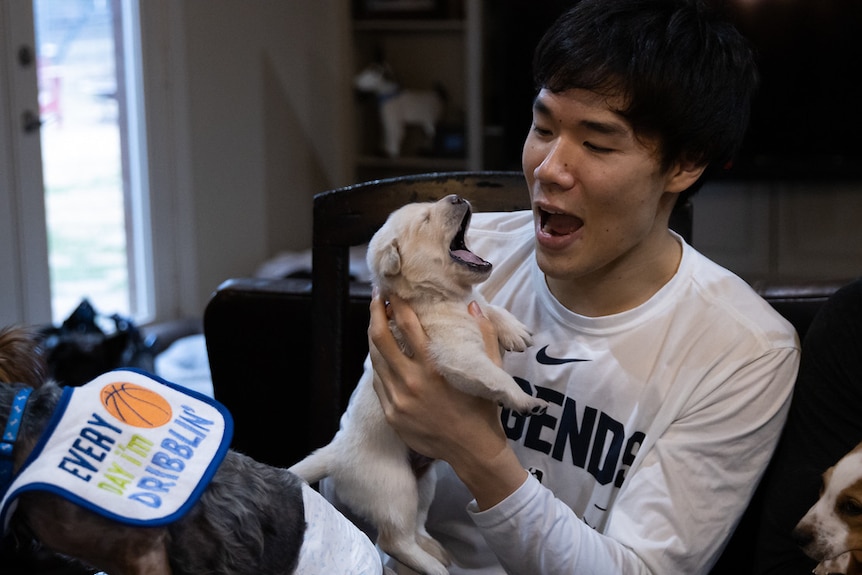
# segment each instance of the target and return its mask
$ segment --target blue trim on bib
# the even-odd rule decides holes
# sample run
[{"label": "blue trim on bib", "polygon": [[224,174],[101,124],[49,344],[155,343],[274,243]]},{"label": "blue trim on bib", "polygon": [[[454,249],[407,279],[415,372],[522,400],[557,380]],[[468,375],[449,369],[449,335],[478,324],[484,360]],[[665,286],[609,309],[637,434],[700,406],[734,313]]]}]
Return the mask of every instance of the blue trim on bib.
[{"label": "blue trim on bib", "polygon": [[[153,519],[139,519],[122,516],[100,507],[60,486],[41,482],[26,483],[7,495],[5,503],[0,511],[0,530],[5,530],[20,494],[31,491],[42,491],[56,494],[110,519],[129,525],[155,527],[172,523],[186,514],[199,500],[229,450],[233,433],[234,423],[229,411],[224,405],[210,397],[193,390],[178,385],[136,368],[122,368],[107,373],[124,372],[132,372],[160,383],[180,393],[198,400],[215,408],[223,419],[222,440],[196,486],[183,504],[170,514]],[[22,475],[26,469],[36,462],[62,419],[76,388],[65,387],[49,422],[30,455],[15,477]]]},{"label": "blue trim on bib", "polygon": [[17,440],[28,399],[33,390],[29,387],[25,387],[18,390],[11,406],[4,432],[0,440],[0,494],[5,494],[12,482],[13,478],[14,463],[13,458],[15,444]]}]

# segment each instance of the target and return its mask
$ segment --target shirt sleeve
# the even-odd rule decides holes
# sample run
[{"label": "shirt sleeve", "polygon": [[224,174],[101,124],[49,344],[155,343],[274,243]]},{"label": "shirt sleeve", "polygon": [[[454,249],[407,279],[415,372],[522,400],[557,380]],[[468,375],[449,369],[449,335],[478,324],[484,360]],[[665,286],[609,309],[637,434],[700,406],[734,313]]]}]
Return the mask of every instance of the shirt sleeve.
[{"label": "shirt sleeve", "polygon": [[[646,566],[632,551],[597,533],[577,517],[573,511],[530,475],[518,490],[494,507],[484,511],[478,511],[474,500],[468,507],[469,514],[508,573],[570,574],[575,573],[612,573],[649,574]],[[599,571],[594,566],[602,566]]]},{"label": "shirt sleeve", "polygon": [[595,574],[636,574],[707,573],[719,555],[744,510],[772,454],[787,413],[798,363],[798,349],[781,347],[753,361],[697,401],[688,412],[672,423],[646,454],[641,465],[632,472],[615,503],[604,535],[592,529],[532,476],[508,498],[492,508],[479,513],[472,502],[467,511],[508,573],[540,573],[550,575],[578,572]]}]

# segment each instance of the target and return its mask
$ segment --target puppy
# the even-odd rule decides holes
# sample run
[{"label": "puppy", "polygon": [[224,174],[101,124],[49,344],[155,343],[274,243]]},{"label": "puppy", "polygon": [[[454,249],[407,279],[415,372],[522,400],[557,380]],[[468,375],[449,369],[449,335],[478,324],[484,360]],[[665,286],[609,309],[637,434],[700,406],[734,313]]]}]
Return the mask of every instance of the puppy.
[{"label": "puppy", "polygon": [[862,573],[862,442],[823,474],[823,483],[819,499],[799,522],[793,532],[794,539],[808,556],[821,562],[813,572],[818,575],[837,573],[850,575]]},{"label": "puppy", "polygon": [[[382,296],[397,295],[412,307],[430,340],[430,354],[441,374],[454,386],[466,392],[491,399],[518,412],[528,414],[544,413],[547,403],[524,392],[506,372],[491,361],[485,353],[481,332],[467,308],[470,301],[478,300],[485,316],[495,324],[501,349],[522,351],[532,343],[527,329],[507,311],[483,301],[473,287],[489,277],[491,265],[468,250],[463,240],[471,217],[471,204],[454,194],[435,202],[409,204],[393,212],[369,243],[367,259],[374,280]],[[331,442],[290,468],[310,484],[328,476],[339,499],[378,529],[378,546],[396,559],[422,574],[445,575],[450,561],[447,552],[424,530],[428,509],[434,494],[435,472],[426,459],[416,458],[388,425],[370,379],[362,379],[347,409],[352,412]],[[411,353],[392,322],[390,326],[406,353]],[[415,469],[410,464],[418,460],[425,464]]]},{"label": "puppy", "polygon": [[[239,453],[229,450],[200,498],[183,517],[162,527],[144,527],[121,524],[47,491],[24,491],[20,495],[8,529],[20,540],[34,539],[45,547],[113,575],[210,574],[272,574],[345,572],[382,573],[379,556],[369,539],[294,474],[258,462]],[[23,387],[32,387],[11,455],[12,471],[17,473],[30,455],[53,415],[63,390],[52,381],[43,379],[46,369],[33,333],[24,328],[0,329],[0,430],[6,429],[15,396]],[[375,570],[351,571],[363,554],[379,567]],[[338,535],[327,541],[315,520]],[[319,550],[345,548],[344,557]],[[0,487],[0,495],[8,489],[10,482]],[[303,541],[310,533],[317,540]],[[305,514],[312,508],[315,518]]]}]

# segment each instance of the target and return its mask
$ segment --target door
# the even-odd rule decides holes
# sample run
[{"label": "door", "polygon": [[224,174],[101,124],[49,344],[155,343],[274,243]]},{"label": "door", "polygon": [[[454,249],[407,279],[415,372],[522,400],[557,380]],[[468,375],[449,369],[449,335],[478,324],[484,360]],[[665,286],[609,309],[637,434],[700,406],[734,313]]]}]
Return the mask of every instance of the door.
[{"label": "door", "polygon": [[0,142],[0,276],[0,324],[21,323],[42,323],[51,320],[49,277],[40,145],[37,74],[32,6],[27,2],[0,0],[0,87]]},{"label": "door", "polygon": [[13,271],[0,290],[4,324],[11,321],[28,323],[61,322],[85,297],[104,314],[120,313],[143,321],[152,315],[148,205],[143,153],[145,142],[136,2],[128,0],[34,0],[30,3],[3,0],[4,70],[9,101],[3,130],[12,146],[3,154],[5,200],[9,209],[2,209],[8,228],[0,257]]}]

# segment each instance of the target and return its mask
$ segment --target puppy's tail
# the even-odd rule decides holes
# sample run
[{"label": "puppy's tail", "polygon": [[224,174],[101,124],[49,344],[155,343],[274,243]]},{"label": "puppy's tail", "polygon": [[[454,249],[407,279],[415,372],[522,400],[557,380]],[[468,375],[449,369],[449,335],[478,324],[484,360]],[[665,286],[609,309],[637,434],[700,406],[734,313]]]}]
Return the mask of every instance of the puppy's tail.
[{"label": "puppy's tail", "polygon": [[289,471],[295,474],[311,485],[330,475],[331,471],[331,463],[333,455],[330,448],[331,444],[316,450],[306,457],[289,468]]}]

